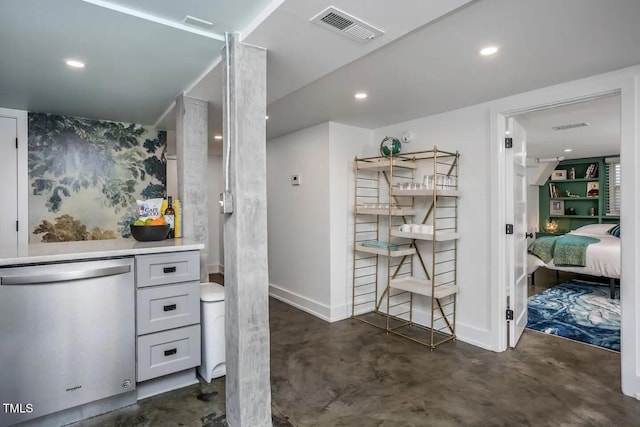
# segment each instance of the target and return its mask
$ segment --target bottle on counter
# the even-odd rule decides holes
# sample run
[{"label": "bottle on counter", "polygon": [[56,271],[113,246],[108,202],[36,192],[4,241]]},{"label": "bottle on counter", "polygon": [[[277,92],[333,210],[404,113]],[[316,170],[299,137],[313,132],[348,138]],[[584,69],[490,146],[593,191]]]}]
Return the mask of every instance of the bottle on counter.
[{"label": "bottle on counter", "polygon": [[168,198],[167,207],[164,212],[164,218],[166,223],[170,225],[170,230],[169,234],[167,238],[175,238],[175,211],[173,207],[172,197],[170,195]]},{"label": "bottle on counter", "polygon": [[182,238],[182,215],[181,200],[175,199],[172,206],[173,206],[175,214],[174,229],[174,238]]}]

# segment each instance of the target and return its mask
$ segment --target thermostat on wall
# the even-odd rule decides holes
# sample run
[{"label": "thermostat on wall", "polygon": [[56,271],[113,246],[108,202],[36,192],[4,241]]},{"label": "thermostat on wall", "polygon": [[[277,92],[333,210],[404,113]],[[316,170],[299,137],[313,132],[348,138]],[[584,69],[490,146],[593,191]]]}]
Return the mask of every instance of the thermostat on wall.
[{"label": "thermostat on wall", "polygon": [[300,185],[300,175],[298,174],[293,174],[295,175],[291,175],[291,185]]}]

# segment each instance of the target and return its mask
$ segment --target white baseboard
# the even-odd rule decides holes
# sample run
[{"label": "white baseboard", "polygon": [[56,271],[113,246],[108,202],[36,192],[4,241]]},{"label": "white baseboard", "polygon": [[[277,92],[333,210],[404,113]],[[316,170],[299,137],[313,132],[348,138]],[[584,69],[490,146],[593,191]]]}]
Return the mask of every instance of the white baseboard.
[{"label": "white baseboard", "polygon": [[334,322],[343,320],[349,318],[351,315],[350,305],[345,304],[338,306],[332,306],[330,309],[331,314],[329,322]]},{"label": "white baseboard", "polygon": [[269,284],[269,295],[274,298],[308,313],[328,322],[331,322],[331,311],[330,307],[304,296],[282,288],[273,284]]},{"label": "white baseboard", "polygon": [[[476,346],[487,350],[494,351],[491,347],[491,335],[489,330],[482,329],[469,325],[458,322],[456,324],[456,339],[462,342]],[[430,322],[430,313],[423,310],[417,309],[414,305],[413,317],[413,321],[418,324],[429,327]],[[349,304],[347,307],[349,314],[351,309],[351,308]]]},{"label": "white baseboard", "polygon": [[207,267],[208,274],[215,274],[217,273],[224,274],[224,266],[216,264],[209,264]]},{"label": "white baseboard", "polygon": [[[492,350],[491,345],[491,336],[490,331],[482,329],[469,325],[458,322],[457,321],[455,326],[456,334],[456,339],[463,342],[488,350]],[[413,316],[413,321],[421,325],[428,326],[430,323],[430,313],[426,311],[418,309],[414,305]]]},{"label": "white baseboard", "polygon": [[198,383],[195,367],[187,370],[138,383],[136,386],[138,400],[144,399],[158,394],[192,385]]}]

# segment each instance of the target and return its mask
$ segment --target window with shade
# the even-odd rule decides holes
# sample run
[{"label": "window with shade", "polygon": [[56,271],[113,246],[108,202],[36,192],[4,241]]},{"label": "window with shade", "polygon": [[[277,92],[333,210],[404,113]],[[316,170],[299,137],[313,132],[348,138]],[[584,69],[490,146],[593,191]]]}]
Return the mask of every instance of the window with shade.
[{"label": "window with shade", "polygon": [[606,184],[608,188],[608,193],[609,197],[605,200],[606,207],[605,205],[607,215],[618,216],[620,215],[621,172],[620,165],[620,157],[612,157],[604,159],[607,166],[606,175]]}]

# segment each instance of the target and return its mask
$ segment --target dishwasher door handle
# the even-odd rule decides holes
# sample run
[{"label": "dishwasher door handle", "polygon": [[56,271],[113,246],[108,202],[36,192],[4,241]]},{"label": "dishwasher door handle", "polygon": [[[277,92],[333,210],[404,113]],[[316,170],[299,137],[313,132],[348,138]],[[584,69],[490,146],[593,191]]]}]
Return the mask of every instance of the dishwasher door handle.
[{"label": "dishwasher door handle", "polygon": [[122,266],[117,266],[93,269],[54,273],[38,275],[8,276],[0,277],[0,285],[20,285],[45,284],[95,278],[105,277],[127,273],[131,271],[131,265],[124,265]]}]

